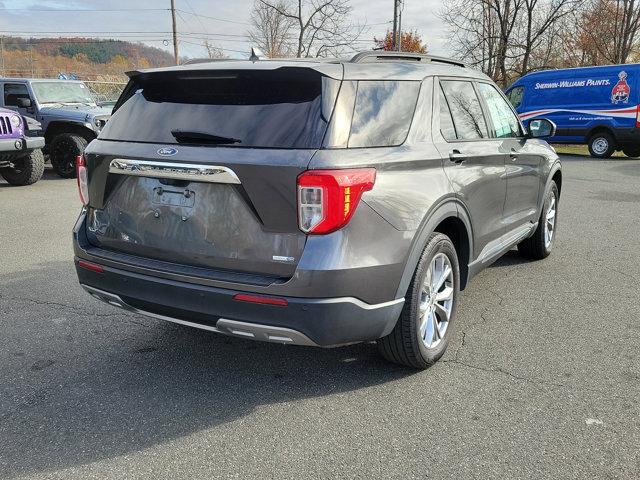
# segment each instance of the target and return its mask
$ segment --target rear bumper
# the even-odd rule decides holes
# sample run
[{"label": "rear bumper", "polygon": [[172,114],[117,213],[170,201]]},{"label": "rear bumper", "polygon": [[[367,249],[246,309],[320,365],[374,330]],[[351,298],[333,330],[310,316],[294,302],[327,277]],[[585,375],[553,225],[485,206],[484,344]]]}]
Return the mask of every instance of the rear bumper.
[{"label": "rear bumper", "polygon": [[240,337],[273,342],[326,347],[379,339],[391,331],[402,310],[404,298],[372,306],[354,298],[330,298],[326,299],[286,297],[288,306],[266,305],[235,300],[234,295],[244,292],[181,282],[126,271],[104,266],[102,273],[80,267],[76,258],[75,264],[80,283],[93,296],[112,305],[134,312],[189,326]]}]

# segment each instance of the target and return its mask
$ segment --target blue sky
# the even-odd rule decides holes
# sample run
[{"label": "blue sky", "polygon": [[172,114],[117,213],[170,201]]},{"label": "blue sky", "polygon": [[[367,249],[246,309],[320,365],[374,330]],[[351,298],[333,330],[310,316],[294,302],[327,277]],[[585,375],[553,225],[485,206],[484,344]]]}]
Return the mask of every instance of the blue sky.
[{"label": "blue sky", "polygon": [[[169,0],[52,0],[0,0],[0,27],[0,31],[31,36],[96,36],[144,42],[167,50],[171,50],[171,20],[168,10]],[[205,37],[210,39],[211,43],[225,49],[228,56],[239,57],[251,46],[244,37],[248,28],[249,14],[253,0],[176,0],[176,8],[180,10],[178,18],[178,29],[181,33],[181,54],[197,57],[204,55],[203,42]],[[443,29],[435,15],[442,3],[438,0],[405,0],[403,29],[416,29],[422,34],[432,53],[443,55],[451,54],[446,47]],[[374,36],[382,37],[392,16],[393,0],[351,0],[354,22],[371,25],[363,39],[368,41]],[[367,42],[361,42],[363,48],[372,46]],[[130,11],[104,11],[121,9]]]}]

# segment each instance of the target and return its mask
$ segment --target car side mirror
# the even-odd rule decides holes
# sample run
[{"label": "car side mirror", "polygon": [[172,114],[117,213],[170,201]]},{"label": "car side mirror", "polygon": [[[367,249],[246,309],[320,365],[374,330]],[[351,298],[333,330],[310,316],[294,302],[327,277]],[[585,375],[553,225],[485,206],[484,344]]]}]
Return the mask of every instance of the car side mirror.
[{"label": "car side mirror", "polygon": [[528,132],[530,138],[536,138],[553,137],[556,133],[557,128],[555,124],[551,121],[547,119],[534,119],[529,122]]},{"label": "car side mirror", "polygon": [[29,108],[32,106],[32,102],[30,98],[29,98],[22,97],[17,99],[17,106],[21,108]]}]

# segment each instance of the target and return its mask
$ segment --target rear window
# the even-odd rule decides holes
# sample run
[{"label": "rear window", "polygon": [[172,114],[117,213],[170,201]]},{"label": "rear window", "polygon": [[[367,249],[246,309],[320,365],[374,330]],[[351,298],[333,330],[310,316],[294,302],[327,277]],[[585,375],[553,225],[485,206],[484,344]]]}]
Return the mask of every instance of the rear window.
[{"label": "rear window", "polygon": [[239,71],[185,72],[181,74],[154,74],[142,78],[134,88],[135,93],[119,107],[100,135],[101,139],[108,140],[174,144],[182,143],[241,147],[290,148],[320,148],[335,99],[338,82],[309,69],[288,68],[271,71]]}]

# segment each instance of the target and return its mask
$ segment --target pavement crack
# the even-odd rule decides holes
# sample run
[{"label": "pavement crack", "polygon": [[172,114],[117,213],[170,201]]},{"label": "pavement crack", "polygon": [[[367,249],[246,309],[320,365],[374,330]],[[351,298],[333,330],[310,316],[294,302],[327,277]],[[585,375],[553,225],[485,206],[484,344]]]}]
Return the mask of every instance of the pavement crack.
[{"label": "pavement crack", "polygon": [[102,313],[89,311],[83,308],[48,300],[42,300],[24,297],[7,297],[4,299],[19,302],[25,302],[37,305],[51,307],[61,311],[68,311],[78,315],[92,316],[98,318],[105,318],[118,317],[129,323],[150,328],[150,326],[142,322],[134,320],[140,315],[131,314],[123,312],[113,313]]},{"label": "pavement crack", "polygon": [[615,398],[636,404],[639,404],[640,402],[634,398],[625,397],[617,395],[611,395],[611,391],[571,385],[563,383],[531,378],[525,376],[517,375],[509,371],[499,367],[484,367],[460,361],[455,358],[450,360],[441,360],[442,363],[459,365],[467,368],[488,373],[501,375],[517,381],[529,384],[533,386],[540,391],[546,393],[542,387],[544,386],[576,391],[583,391],[605,395],[609,398]]}]

